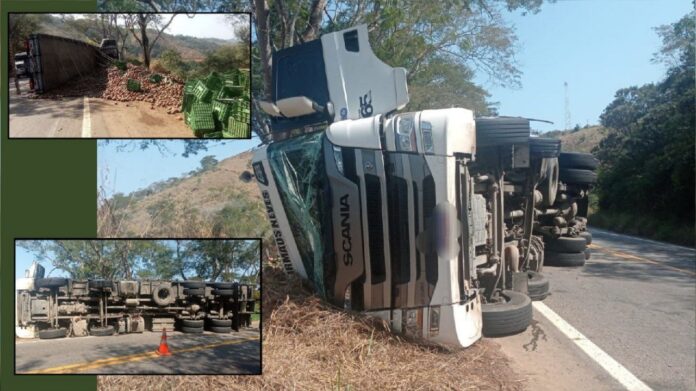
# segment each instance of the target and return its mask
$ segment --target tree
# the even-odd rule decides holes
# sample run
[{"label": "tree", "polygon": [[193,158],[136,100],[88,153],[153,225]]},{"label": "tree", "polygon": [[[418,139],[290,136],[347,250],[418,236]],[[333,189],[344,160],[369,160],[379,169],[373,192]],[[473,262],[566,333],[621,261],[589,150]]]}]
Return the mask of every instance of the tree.
[{"label": "tree", "polygon": [[676,23],[658,28],[658,32],[663,38],[663,45],[657,58],[664,58],[667,65],[674,64],[675,58],[680,61],[668,69],[665,79],[658,83],[626,88],[617,91],[614,101],[609,104],[600,117],[602,125],[613,129],[594,151],[601,162],[597,188],[600,210],[619,210],[637,215],[653,216],[659,220],[673,219],[682,223],[692,224],[696,216],[693,199],[695,188],[694,172],[696,158],[694,154],[696,119],[694,100],[696,93],[694,73],[695,69],[694,49],[696,38],[694,19],[694,11]]},{"label": "tree", "polygon": [[218,165],[218,161],[215,157],[211,155],[207,155],[200,160],[200,167],[199,172],[203,172],[208,171],[214,168]]},{"label": "tree", "polygon": [[[167,21],[161,14],[146,13],[139,13],[127,16],[129,28],[128,28],[132,35],[138,43],[143,53],[143,65],[149,69],[152,50],[162,34],[169,26],[177,15],[176,13],[172,14]],[[154,30],[156,35],[151,42],[148,34],[148,28]]]}]

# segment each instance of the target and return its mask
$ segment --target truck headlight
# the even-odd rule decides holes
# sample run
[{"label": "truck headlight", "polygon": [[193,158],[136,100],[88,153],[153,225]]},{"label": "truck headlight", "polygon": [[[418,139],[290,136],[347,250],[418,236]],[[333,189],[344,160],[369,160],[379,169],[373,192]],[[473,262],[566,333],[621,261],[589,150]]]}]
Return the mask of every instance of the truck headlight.
[{"label": "truck headlight", "polygon": [[416,150],[415,124],[412,116],[401,116],[398,120],[395,132],[395,141],[397,150],[402,151],[415,152]]},{"label": "truck headlight", "polygon": [[258,181],[264,185],[268,185],[268,184],[264,169],[261,162],[257,162],[252,165],[253,166],[254,174]]},{"label": "truck headlight", "polygon": [[342,151],[341,147],[337,146],[333,146],[333,153],[336,164],[338,171],[342,174],[344,174],[343,160],[342,157]]}]

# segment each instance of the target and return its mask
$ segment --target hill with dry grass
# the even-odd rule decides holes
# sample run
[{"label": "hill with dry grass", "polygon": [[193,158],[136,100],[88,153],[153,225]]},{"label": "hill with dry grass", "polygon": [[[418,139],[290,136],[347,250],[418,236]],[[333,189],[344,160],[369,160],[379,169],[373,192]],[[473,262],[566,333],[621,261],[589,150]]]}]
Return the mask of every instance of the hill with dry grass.
[{"label": "hill with dry grass", "polygon": [[588,126],[590,127],[581,128],[577,130],[557,131],[553,131],[542,134],[545,137],[549,137],[560,138],[562,141],[562,150],[568,152],[579,152],[590,153],[594,147],[600,143],[608,133],[607,129],[601,126]]},{"label": "hill with dry grass", "polygon": [[254,182],[246,183],[239,179],[243,171],[252,169],[250,163],[253,154],[249,151],[221,161],[212,169],[185,177],[151,190],[129,195],[118,200],[113,198],[100,201],[98,224],[100,236],[107,237],[269,237],[269,228],[257,186]]}]

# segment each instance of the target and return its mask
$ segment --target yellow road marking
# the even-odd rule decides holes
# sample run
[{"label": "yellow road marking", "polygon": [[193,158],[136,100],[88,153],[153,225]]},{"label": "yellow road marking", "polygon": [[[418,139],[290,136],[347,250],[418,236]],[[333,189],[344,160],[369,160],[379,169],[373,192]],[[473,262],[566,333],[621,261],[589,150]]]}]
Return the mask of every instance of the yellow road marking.
[{"label": "yellow road marking", "polygon": [[591,244],[587,246],[593,249],[597,249],[606,253],[619,257],[627,259],[631,259],[639,261],[653,264],[680,272],[696,276],[696,272],[689,270],[679,268],[664,264],[663,262],[659,262],[649,259],[618,251],[611,250],[607,248],[595,244]]},{"label": "yellow road marking", "polygon": [[[141,361],[148,359],[152,359],[161,357],[154,351],[115,357],[87,362],[66,365],[24,372],[22,373],[31,374],[46,374],[71,373],[84,371],[112,365]],[[179,349],[172,351],[172,356],[182,353],[214,348],[220,346],[236,344],[255,340],[259,340],[258,336],[253,338],[237,339],[199,346],[189,348]]]}]

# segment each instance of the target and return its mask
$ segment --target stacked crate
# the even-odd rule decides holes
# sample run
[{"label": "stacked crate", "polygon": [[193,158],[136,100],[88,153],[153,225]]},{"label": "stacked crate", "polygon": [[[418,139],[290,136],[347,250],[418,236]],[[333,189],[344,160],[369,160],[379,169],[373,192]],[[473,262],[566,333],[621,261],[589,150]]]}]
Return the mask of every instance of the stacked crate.
[{"label": "stacked crate", "polygon": [[228,73],[221,75],[213,71],[207,78],[190,80],[185,84],[182,108],[186,124],[192,129],[197,137],[208,138],[250,138],[250,92],[249,73],[245,70],[234,70]]}]

